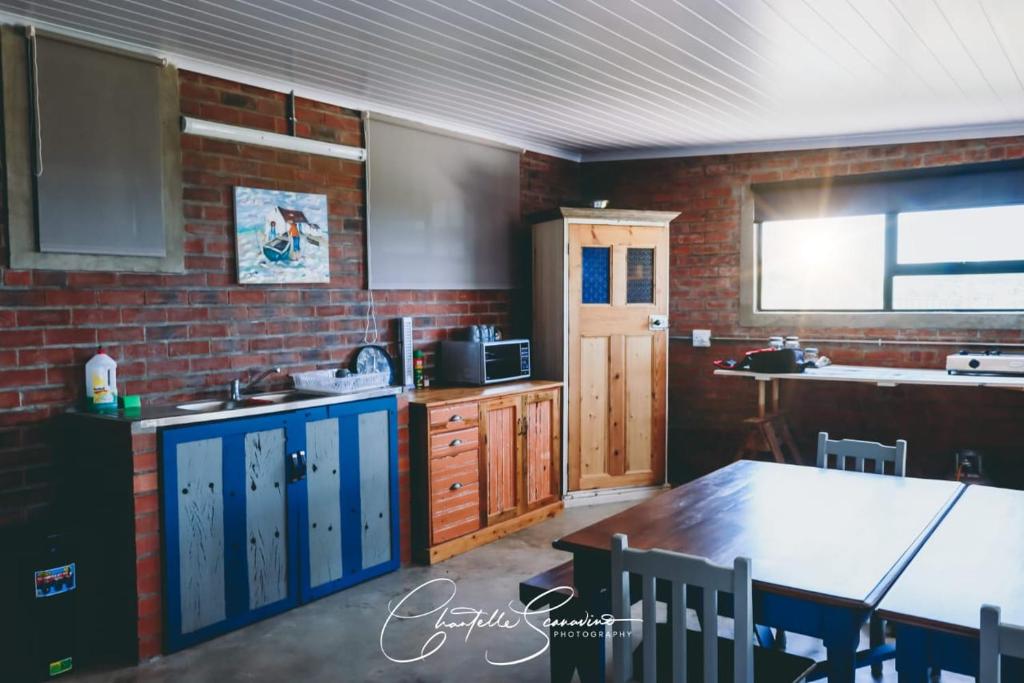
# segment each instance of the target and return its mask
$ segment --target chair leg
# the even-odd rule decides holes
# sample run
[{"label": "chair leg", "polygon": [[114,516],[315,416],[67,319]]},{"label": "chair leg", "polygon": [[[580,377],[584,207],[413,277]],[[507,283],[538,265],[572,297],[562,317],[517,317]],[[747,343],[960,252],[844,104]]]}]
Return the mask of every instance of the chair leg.
[{"label": "chair leg", "polygon": [[[885,644],[885,621],[872,613],[869,624],[869,645],[872,648]],[[871,668],[871,675],[875,678],[881,677],[882,673],[882,661],[872,663]]]},{"label": "chair leg", "polygon": [[787,642],[787,634],[785,630],[781,629],[776,629],[774,645],[775,649],[782,651],[786,650]]}]

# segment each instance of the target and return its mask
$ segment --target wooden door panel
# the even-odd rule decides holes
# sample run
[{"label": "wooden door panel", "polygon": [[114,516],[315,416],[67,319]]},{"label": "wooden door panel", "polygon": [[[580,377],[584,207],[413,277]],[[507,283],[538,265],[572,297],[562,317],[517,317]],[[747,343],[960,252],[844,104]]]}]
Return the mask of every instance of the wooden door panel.
[{"label": "wooden door panel", "polygon": [[625,375],[627,379],[625,395],[626,418],[625,433],[625,473],[648,472],[652,471],[652,422],[653,414],[652,377],[653,345],[651,336],[625,336]]},{"label": "wooden door panel", "polygon": [[[668,230],[662,227],[587,225],[574,225],[570,227],[569,266],[569,378],[568,393],[569,427],[568,469],[570,490],[657,483],[664,478],[667,332],[649,329],[651,315],[667,315]],[[583,248],[597,246],[610,248],[608,303],[583,303]],[[650,281],[649,294],[636,303],[628,303],[629,279],[641,289]],[[654,250],[653,258],[640,259],[635,252],[633,262],[642,264],[630,271],[630,249]],[[591,290],[604,274],[597,269],[588,275]]]},{"label": "wooden door panel", "polygon": [[609,382],[609,355],[610,339],[606,337],[588,337],[580,339],[580,366],[586,369],[581,378],[579,392],[578,456],[580,464],[579,479],[584,480],[592,476],[605,474],[607,470],[609,438],[608,420],[610,387]]},{"label": "wooden door panel", "polygon": [[177,513],[180,613],[181,634],[187,634],[224,620],[227,615],[225,592],[225,552],[224,505],[222,493],[223,438],[213,438],[178,444],[176,453]]},{"label": "wooden door panel", "polygon": [[560,493],[560,443],[559,432],[561,423],[559,402],[560,392],[555,391],[528,395],[525,401],[526,432],[524,449],[526,488],[526,507],[529,509],[557,498]]},{"label": "wooden door panel", "polygon": [[311,589],[339,580],[343,574],[343,541],[341,512],[342,508],[340,476],[340,420],[335,417],[308,422],[305,426],[307,449],[307,516],[306,520],[309,554],[307,558]]},{"label": "wooden door panel", "polygon": [[507,516],[514,515],[518,507],[517,482],[518,477],[517,462],[517,451],[519,440],[519,407],[518,399],[485,402],[481,407],[481,415],[484,443],[482,451],[486,475],[487,509],[488,524]]},{"label": "wooden door panel", "polygon": [[244,435],[244,452],[246,512],[246,530],[248,559],[249,609],[256,609],[288,597],[288,534],[285,463],[286,459],[286,436],[284,428],[253,432]]},{"label": "wooden door panel", "polygon": [[391,560],[391,538],[390,471],[389,462],[390,442],[389,415],[386,410],[358,414],[358,448],[360,503],[360,517],[362,533],[361,546],[362,569],[367,569]]}]

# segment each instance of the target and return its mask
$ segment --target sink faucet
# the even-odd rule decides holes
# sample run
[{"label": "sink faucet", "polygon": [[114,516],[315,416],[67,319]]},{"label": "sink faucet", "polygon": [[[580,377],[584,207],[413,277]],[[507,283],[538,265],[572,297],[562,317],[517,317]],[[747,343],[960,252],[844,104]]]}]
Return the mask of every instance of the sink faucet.
[{"label": "sink faucet", "polygon": [[250,393],[259,382],[272,374],[281,373],[280,367],[272,367],[262,372],[255,377],[249,380],[243,388],[240,379],[233,379],[229,385],[230,400],[235,401],[240,401],[243,394]]}]

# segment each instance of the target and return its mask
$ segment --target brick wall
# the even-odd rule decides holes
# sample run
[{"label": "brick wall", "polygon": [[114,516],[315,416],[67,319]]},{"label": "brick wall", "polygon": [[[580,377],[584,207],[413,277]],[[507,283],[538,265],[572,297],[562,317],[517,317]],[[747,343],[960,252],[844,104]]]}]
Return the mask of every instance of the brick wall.
[{"label": "brick wall", "polygon": [[[364,288],[364,166],[358,163],[184,135],[182,145],[187,270],[183,275],[0,270],[0,424],[0,525],[14,523],[46,511],[53,494],[52,454],[46,436],[48,420],[78,399],[82,390],[82,366],[100,343],[118,361],[121,390],[142,396],[145,403],[172,402],[223,392],[227,383],[250,369],[278,365],[290,372],[346,362],[362,338],[368,297]],[[237,286],[231,195],[236,185],[327,194],[333,279],[329,285]],[[414,315],[418,344],[429,352],[434,342],[469,324],[486,323],[521,330],[528,297],[517,291],[382,291],[374,294],[384,341],[392,343],[391,317]],[[180,74],[181,113],[206,119],[285,133],[285,95],[184,71]],[[522,204],[524,213],[553,207],[578,191],[576,164],[527,153],[522,159]],[[358,112],[298,99],[299,135],[359,146],[363,143]],[[406,437],[402,429],[403,472],[407,472]],[[403,504],[407,503],[406,477],[403,473]],[[0,263],[7,263],[5,247]]]},{"label": "brick wall", "polygon": [[[741,190],[752,183],[836,176],[1024,157],[1024,138],[997,139],[587,164],[583,166],[583,185],[588,194],[611,197],[612,206],[680,211],[671,228],[670,318],[673,335],[689,334],[693,328],[710,328],[714,335],[766,337],[781,333],[820,338],[899,339],[915,343],[904,346],[818,344],[837,363],[942,368],[945,355],[957,349],[934,344],[938,339],[969,343],[1024,341],[1024,331],[981,332],[976,330],[816,328],[797,325],[787,330],[744,327],[739,324],[740,212]],[[1007,481],[1018,483],[1024,433],[1024,395],[992,389],[881,388],[856,385],[793,383],[784,385],[784,402],[791,413],[796,435],[805,452],[812,453],[815,433],[824,429],[836,436],[888,441],[901,437],[909,439],[911,472],[941,476],[952,470],[952,450],[971,445],[1008,458]],[[670,350],[670,473],[677,481],[728,462],[742,438],[741,420],[757,410],[753,382],[713,377],[711,362],[718,358],[739,357],[752,343],[716,343],[711,349],[693,349],[688,343],[676,341]]]}]

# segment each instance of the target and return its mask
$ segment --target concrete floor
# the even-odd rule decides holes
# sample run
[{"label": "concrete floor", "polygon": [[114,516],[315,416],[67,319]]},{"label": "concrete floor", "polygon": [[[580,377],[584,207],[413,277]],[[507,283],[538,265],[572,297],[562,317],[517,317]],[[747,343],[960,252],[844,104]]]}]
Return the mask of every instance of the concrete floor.
[{"label": "concrete floor", "polygon": [[[629,503],[569,509],[559,517],[432,567],[411,566],[200,645],[135,667],[74,677],[75,681],[94,683],[211,683],[300,681],[306,683],[381,681],[428,683],[447,681],[498,682],[505,683],[546,681],[548,677],[547,653],[517,665],[495,666],[487,662],[523,659],[542,647],[545,639],[524,624],[511,628],[478,629],[468,634],[465,629],[451,629],[443,644],[430,640],[437,614],[413,620],[395,620],[381,634],[390,607],[419,586],[434,579],[451,579],[457,592],[448,607],[462,606],[486,611],[507,610],[509,601],[518,606],[518,582],[568,559],[567,555],[550,547],[552,540],[630,506]],[[436,581],[412,595],[397,614],[420,613],[439,604],[453,592],[450,582]],[[825,656],[818,641],[791,634],[788,649],[817,658]],[[393,659],[410,659],[440,644],[439,649],[421,662],[393,663],[382,653],[381,643]],[[897,681],[892,662],[887,662],[883,682]],[[873,681],[867,669],[859,670],[857,683]],[[946,673],[943,682],[972,680]],[[448,615],[447,621],[467,619]]]}]

